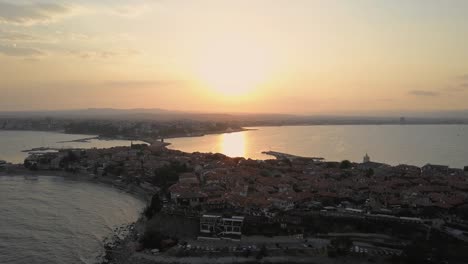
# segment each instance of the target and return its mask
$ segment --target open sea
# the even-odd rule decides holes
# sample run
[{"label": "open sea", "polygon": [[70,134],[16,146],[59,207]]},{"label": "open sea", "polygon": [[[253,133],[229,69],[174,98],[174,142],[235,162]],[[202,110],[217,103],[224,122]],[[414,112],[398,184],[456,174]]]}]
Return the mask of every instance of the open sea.
[{"label": "open sea", "polygon": [[136,221],[144,205],[142,201],[128,194],[107,186],[98,184],[68,180],[61,177],[43,176],[36,177],[26,176],[0,176],[0,264],[59,264],[96,263],[104,251],[102,241],[111,234],[114,228]]},{"label": "open sea", "polygon": [[[130,195],[104,185],[68,180],[61,177],[42,176],[38,177],[22,176],[0,176],[0,264],[55,264],[95,263],[103,252],[103,239],[111,235],[113,229],[122,225],[134,222],[138,217],[145,203]],[[124,140],[103,140],[93,139],[88,142],[61,142],[93,137],[93,136],[31,131],[0,131],[0,160],[16,163],[22,163],[28,154],[21,151],[39,147],[68,148],[105,148],[117,146],[129,146],[132,142]]]},{"label": "open sea", "polygon": [[461,168],[468,165],[468,125],[330,125],[326,126],[295,126],[273,127],[259,127],[255,130],[219,135],[210,135],[194,138],[179,138],[165,140],[173,145],[168,147],[188,152],[218,152],[233,157],[238,156],[256,159],[266,159],[273,158],[261,153],[269,150],[310,157],[322,157],[330,161],[340,161],[346,159],[357,162],[361,162],[364,155],[368,153],[372,161],[381,162],[393,165],[408,164],[422,166],[428,163],[448,165],[452,167]]}]

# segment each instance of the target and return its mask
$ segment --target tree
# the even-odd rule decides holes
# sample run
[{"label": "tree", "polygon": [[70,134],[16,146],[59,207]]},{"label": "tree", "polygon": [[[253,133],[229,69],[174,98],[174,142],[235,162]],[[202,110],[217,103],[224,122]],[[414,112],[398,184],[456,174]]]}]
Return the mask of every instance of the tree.
[{"label": "tree", "polygon": [[256,256],[256,259],[259,260],[260,260],[267,256],[267,249],[265,245],[262,245],[260,249],[260,250]]},{"label": "tree", "polygon": [[186,166],[186,164],[175,161],[168,165],[164,166],[160,168],[157,168],[154,172],[155,177],[153,178],[152,183],[160,187],[164,191],[166,191],[169,186],[174,183],[178,182],[180,173],[189,172],[192,170]]},{"label": "tree", "polygon": [[345,255],[347,254],[349,249],[351,248],[353,244],[350,238],[348,237],[338,237],[331,240],[330,244],[331,246],[338,255]]},{"label": "tree", "polygon": [[164,238],[162,234],[156,230],[147,228],[144,233],[142,238],[140,241],[142,244],[144,248],[149,248],[153,249],[156,248],[160,249],[161,247],[161,242]]},{"label": "tree", "polygon": [[366,172],[365,176],[368,177],[370,177],[374,175],[374,170],[371,168],[369,168]]},{"label": "tree", "polygon": [[160,212],[162,208],[162,202],[159,196],[159,194],[155,194],[152,198],[149,206],[147,206],[144,212],[145,216],[149,219],[150,219],[156,214]]},{"label": "tree", "polygon": [[351,162],[348,160],[343,160],[340,164],[340,169],[347,169],[351,168]]},{"label": "tree", "polygon": [[30,165],[29,168],[29,169],[33,171],[37,171],[38,169],[37,163],[32,163],[31,167]]},{"label": "tree", "polygon": [[300,189],[298,184],[296,183],[294,183],[292,187],[295,192],[300,192],[303,190]]},{"label": "tree", "polygon": [[459,206],[456,210],[457,214],[462,218],[466,220],[468,220],[468,204],[464,204],[466,205]]},{"label": "tree", "polygon": [[406,263],[410,263],[419,264],[428,263],[427,259],[430,257],[431,253],[431,248],[425,243],[421,241],[414,241],[414,242],[406,247],[403,252],[404,258],[405,256]]}]

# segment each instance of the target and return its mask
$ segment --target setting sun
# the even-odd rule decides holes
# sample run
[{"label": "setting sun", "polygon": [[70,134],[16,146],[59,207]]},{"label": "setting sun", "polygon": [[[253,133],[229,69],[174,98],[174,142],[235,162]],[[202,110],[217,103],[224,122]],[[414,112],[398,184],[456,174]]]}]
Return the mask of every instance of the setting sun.
[{"label": "setting sun", "polygon": [[269,72],[268,65],[269,67],[268,58],[264,49],[259,44],[240,40],[224,39],[213,44],[202,52],[201,58],[198,60],[196,73],[201,83],[211,89],[215,92],[225,96],[239,96],[251,93],[260,85],[267,80]]}]

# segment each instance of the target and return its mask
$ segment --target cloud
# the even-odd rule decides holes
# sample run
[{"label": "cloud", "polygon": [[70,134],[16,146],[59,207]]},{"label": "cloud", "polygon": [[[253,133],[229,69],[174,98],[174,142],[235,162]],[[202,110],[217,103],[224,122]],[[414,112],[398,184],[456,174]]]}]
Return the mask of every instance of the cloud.
[{"label": "cloud", "polygon": [[115,88],[144,88],[165,87],[172,86],[180,84],[181,84],[185,81],[179,80],[128,80],[124,81],[107,81],[102,83],[103,86]]},{"label": "cloud", "polygon": [[466,75],[461,75],[457,77],[462,80],[468,81],[468,74],[464,74]]},{"label": "cloud", "polygon": [[24,4],[21,5],[8,3],[4,2],[0,2],[0,23],[5,23],[19,25],[32,25],[40,23],[48,23],[56,21],[63,17],[71,14],[73,10],[70,6],[54,3],[46,3]]},{"label": "cloud", "polygon": [[456,76],[455,80],[452,80],[452,84],[451,85],[447,87],[442,89],[443,91],[450,92],[463,92],[468,91],[468,74],[464,75],[462,75]]},{"label": "cloud", "polygon": [[408,92],[410,93],[408,94],[415,96],[419,96],[432,97],[439,96],[439,93],[433,91],[423,90],[413,90]]},{"label": "cloud", "polygon": [[457,77],[457,79],[454,84],[444,90],[451,92],[461,92],[468,91],[468,74],[464,75],[461,75]]},{"label": "cloud", "polygon": [[135,56],[140,54],[141,53],[137,50],[131,49],[122,49],[118,50],[101,51],[85,50],[74,50],[68,51],[68,54],[71,55],[84,59],[109,59],[113,58],[122,57]]},{"label": "cloud", "polygon": [[443,89],[444,91],[449,92],[461,92],[465,90],[465,88],[458,86],[450,86],[452,87],[447,87]]},{"label": "cloud", "polygon": [[23,57],[35,57],[40,56],[45,54],[41,51],[37,49],[25,47],[18,47],[15,45],[0,45],[0,54],[3,54],[8,56]]},{"label": "cloud", "polygon": [[0,41],[17,42],[27,42],[36,41],[37,39],[36,37],[28,34],[14,31],[4,31],[0,30]]},{"label": "cloud", "polygon": [[150,9],[149,5],[145,4],[139,4],[135,5],[124,5],[118,6],[109,10],[110,13],[115,15],[132,18],[137,17],[149,11]]},{"label": "cloud", "polygon": [[103,59],[107,59],[118,56],[119,54],[115,52],[107,51],[82,51],[72,50],[74,51],[69,51],[68,54],[84,59],[99,59],[99,58]]},{"label": "cloud", "polygon": [[461,83],[456,86],[450,87],[446,89],[447,91],[452,92],[461,92],[468,91],[468,82],[466,83]]}]

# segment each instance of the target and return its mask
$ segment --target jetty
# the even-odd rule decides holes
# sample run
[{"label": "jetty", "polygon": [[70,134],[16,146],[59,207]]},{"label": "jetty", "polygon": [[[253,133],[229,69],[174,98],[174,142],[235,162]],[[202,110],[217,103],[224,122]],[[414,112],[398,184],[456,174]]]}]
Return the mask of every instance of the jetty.
[{"label": "jetty", "polygon": [[262,154],[264,154],[272,156],[276,158],[277,159],[286,159],[290,160],[299,159],[311,159],[315,162],[320,162],[324,160],[324,158],[318,157],[306,157],[289,154],[280,152],[272,151],[263,151]]},{"label": "jetty", "polygon": [[[22,152],[30,153],[34,152],[34,153],[51,152],[56,152],[64,148],[60,148],[46,147],[38,147],[36,148],[29,149],[25,150],[22,150]],[[66,148],[66,149],[70,149],[68,148]]]},{"label": "jetty", "polygon": [[73,142],[78,143],[88,143],[92,140],[96,139],[100,139],[100,137],[98,136],[94,136],[96,137],[91,137],[78,139],[65,141],[59,141],[56,143],[75,143]]}]

